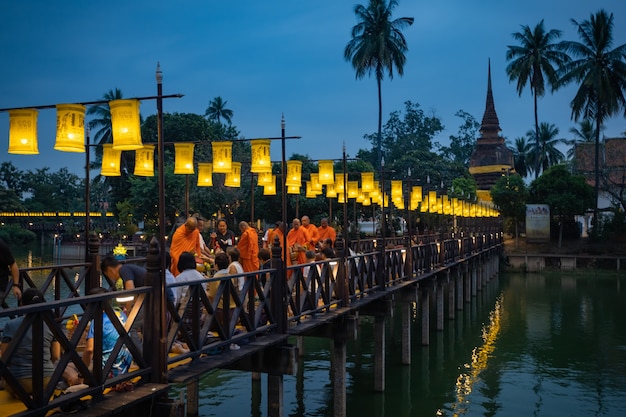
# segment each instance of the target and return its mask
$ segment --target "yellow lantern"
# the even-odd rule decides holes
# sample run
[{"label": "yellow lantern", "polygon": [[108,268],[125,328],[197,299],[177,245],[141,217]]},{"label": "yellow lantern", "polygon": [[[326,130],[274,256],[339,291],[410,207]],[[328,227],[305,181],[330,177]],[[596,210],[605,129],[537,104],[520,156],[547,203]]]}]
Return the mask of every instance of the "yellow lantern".
[{"label": "yellow lantern", "polygon": [[371,206],[371,199],[367,194],[363,194],[363,201],[361,202],[362,206],[367,207],[367,206]]},{"label": "yellow lantern", "polygon": [[112,144],[102,144],[103,150],[103,154],[101,174],[103,176],[120,176],[120,166],[121,150],[114,149]]},{"label": "yellow lantern", "polygon": [[333,184],[330,184],[326,185],[326,197],[329,198],[336,198],[337,196],[337,194],[335,190],[334,181]]},{"label": "yellow lantern", "polygon": [[270,139],[259,139],[251,141],[251,156],[252,156],[250,172],[256,173],[267,172],[271,172],[272,168],[271,164],[270,151]]},{"label": "yellow lantern", "polygon": [[361,175],[361,188],[363,192],[367,192],[368,193],[373,191],[374,189],[374,173],[372,172],[362,172]]},{"label": "yellow lantern", "polygon": [[397,197],[402,198],[403,193],[402,192],[402,188],[403,188],[401,180],[392,180],[391,183],[391,193],[392,199]]},{"label": "yellow lantern", "polygon": [[213,185],[212,178],[212,163],[198,163],[198,177],[197,186],[204,186],[209,187]]},{"label": "yellow lantern", "polygon": [[262,173],[258,173],[257,185],[264,185],[272,183],[274,177],[271,172],[260,172]]},{"label": "yellow lantern", "polygon": [[15,154],[39,154],[37,136],[37,110],[33,109],[24,109],[20,110],[9,110],[9,146],[8,153]]},{"label": "yellow lantern", "polygon": [[144,145],[144,147],[135,151],[135,164],[134,175],[141,176],[154,176],[154,145]]},{"label": "yellow lantern", "polygon": [[412,188],[411,199],[419,203],[422,199],[422,186],[413,186]]},{"label": "yellow lantern", "polygon": [[114,100],[109,102],[109,106],[111,115],[111,119],[113,142],[113,148],[117,150],[135,150],[143,147],[141,139],[140,125],[139,100]]},{"label": "yellow lantern", "polygon": [[312,182],[310,181],[306,181],[305,184],[305,198],[316,198],[317,196],[316,192],[312,189]]},{"label": "yellow lantern", "polygon": [[174,143],[175,149],[175,163],[174,174],[194,174],[194,166],[193,162],[194,148],[194,143],[186,142]]},{"label": "yellow lantern", "polygon": [[317,193],[321,193],[322,191],[322,185],[319,181],[319,174],[317,173],[312,173],[310,174],[311,180],[311,184],[312,190],[316,192]]},{"label": "yellow lantern", "polygon": [[287,163],[287,175],[285,183],[286,186],[297,186],[299,190],[301,183],[302,161],[296,160],[288,160]]},{"label": "yellow lantern", "polygon": [[229,174],[232,170],[232,142],[228,141],[217,141],[212,143],[213,165],[213,173],[224,173]]},{"label": "yellow lantern", "polygon": [[345,203],[346,202],[344,193],[342,192],[338,192],[337,195],[338,203],[341,204]]},{"label": "yellow lantern", "polygon": [[347,175],[346,175],[342,173],[336,173],[335,176],[335,190],[338,194],[342,192],[343,195],[344,189],[347,185],[348,180]]},{"label": "yellow lantern", "polygon": [[276,189],[276,177],[275,175],[271,175],[271,181],[268,183],[264,184],[264,186],[263,195],[271,196],[277,194]]},{"label": "yellow lantern", "polygon": [[318,167],[319,181],[321,185],[327,185],[334,184],[334,177],[333,160],[319,160],[318,163]]},{"label": "yellow lantern", "polygon": [[226,174],[225,178],[224,185],[228,187],[233,187],[237,188],[240,187],[241,177],[241,162],[232,162],[232,171]]},{"label": "yellow lantern", "polygon": [[57,118],[56,141],[53,149],[66,152],[85,152],[85,135],[84,128],[85,106],[78,104],[60,104],[56,106],[57,110]]},{"label": "yellow lantern", "polygon": [[359,194],[358,181],[348,181],[347,185],[348,189],[347,188],[348,198],[357,198]]},{"label": "yellow lantern", "polygon": [[300,194],[300,190],[301,186],[299,185],[287,185],[287,194]]}]

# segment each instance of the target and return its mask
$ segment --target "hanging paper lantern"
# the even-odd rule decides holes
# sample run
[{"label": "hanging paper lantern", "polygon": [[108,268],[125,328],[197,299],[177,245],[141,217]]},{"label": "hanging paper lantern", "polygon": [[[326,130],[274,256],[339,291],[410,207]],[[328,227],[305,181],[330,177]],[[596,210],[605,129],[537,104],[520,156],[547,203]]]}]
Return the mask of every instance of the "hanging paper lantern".
[{"label": "hanging paper lantern", "polygon": [[121,150],[114,149],[112,144],[102,144],[103,150],[103,154],[101,174],[103,176],[120,176],[120,166]]},{"label": "hanging paper lantern", "polygon": [[222,173],[229,174],[232,170],[232,142],[228,141],[219,141],[215,142],[212,142],[213,166],[213,173]]},{"label": "hanging paper lantern", "polygon": [[349,198],[357,198],[359,194],[358,181],[348,181],[347,185],[348,187],[347,191],[348,197]]},{"label": "hanging paper lantern", "polygon": [[37,110],[33,109],[23,109],[19,110],[9,110],[9,146],[8,153],[15,154],[39,154],[37,136]]},{"label": "hanging paper lantern", "polygon": [[380,193],[379,187],[379,183],[378,181],[374,181],[373,186],[373,190],[369,192],[369,196],[373,199],[377,199],[379,197]]},{"label": "hanging paper lantern", "polygon": [[334,181],[333,184],[330,184],[326,185],[326,197],[329,198],[335,198],[337,197],[337,193],[335,190]]},{"label": "hanging paper lantern", "polygon": [[194,174],[194,166],[193,162],[194,148],[194,143],[186,142],[180,142],[174,144],[175,148],[175,163],[174,174]]},{"label": "hanging paper lantern", "polygon": [[60,104],[56,106],[57,112],[56,141],[53,149],[66,152],[85,152],[85,131],[84,126],[85,106],[77,104]]},{"label": "hanging paper lantern", "polygon": [[301,186],[299,185],[287,185],[287,194],[293,194],[295,195],[300,194],[300,190]]},{"label": "hanging paper lantern", "polygon": [[412,201],[421,202],[423,196],[422,193],[422,186],[413,186],[412,189],[411,195],[411,199]]},{"label": "hanging paper lantern", "polygon": [[287,186],[295,186],[300,188],[301,186],[302,161],[296,160],[288,160],[287,163],[287,174],[285,184]]},{"label": "hanging paper lantern", "polygon": [[311,184],[312,190],[316,192],[317,193],[321,193],[323,185],[319,182],[319,174],[317,173],[312,173],[310,174],[311,180]]},{"label": "hanging paper lantern", "polygon": [[362,206],[366,207],[371,206],[371,197],[369,197],[369,195],[364,193],[363,196],[364,197],[362,203],[361,201]]},{"label": "hanging paper lantern", "polygon": [[343,193],[345,188],[347,185],[347,176],[342,173],[339,173],[335,174],[335,190],[339,195],[339,193]]},{"label": "hanging paper lantern", "polygon": [[272,168],[271,164],[270,151],[270,139],[259,139],[251,141],[251,156],[252,156],[250,172],[256,173],[267,172],[271,172]]},{"label": "hanging paper lantern", "polygon": [[258,173],[257,184],[258,186],[269,184],[273,181],[273,177],[274,177],[271,172],[260,172],[262,173]]},{"label": "hanging paper lantern", "polygon": [[363,192],[367,192],[368,193],[374,190],[374,173],[372,172],[362,172],[361,175],[361,188]]},{"label": "hanging paper lantern", "polygon": [[305,198],[316,198],[317,196],[316,192],[312,189],[312,185],[311,181],[305,181]]},{"label": "hanging paper lantern", "polygon": [[117,150],[135,150],[144,147],[141,140],[140,121],[140,115],[139,110],[140,102],[137,100],[114,100],[109,102],[109,106],[111,115],[111,119],[113,142],[113,148]]},{"label": "hanging paper lantern", "polygon": [[402,189],[403,188],[401,180],[392,180],[391,183],[391,194],[392,198],[402,197],[403,194]]},{"label": "hanging paper lantern", "polygon": [[264,184],[263,189],[264,187],[263,194],[263,195],[267,195],[269,196],[278,194],[276,192],[276,177],[277,176],[273,175],[271,177],[271,181],[268,183]]},{"label": "hanging paper lantern", "polygon": [[154,145],[144,145],[144,147],[135,151],[135,164],[134,175],[141,176],[154,176]]},{"label": "hanging paper lantern", "polygon": [[233,187],[237,188],[240,187],[241,179],[241,162],[232,162],[232,168],[231,172],[226,174],[225,178],[224,185],[228,187]]},{"label": "hanging paper lantern", "polygon": [[334,177],[333,160],[319,160],[318,163],[318,168],[319,180],[320,184],[325,185],[334,184]]},{"label": "hanging paper lantern", "polygon": [[197,186],[204,186],[209,187],[213,185],[212,178],[212,163],[198,163],[198,177]]}]

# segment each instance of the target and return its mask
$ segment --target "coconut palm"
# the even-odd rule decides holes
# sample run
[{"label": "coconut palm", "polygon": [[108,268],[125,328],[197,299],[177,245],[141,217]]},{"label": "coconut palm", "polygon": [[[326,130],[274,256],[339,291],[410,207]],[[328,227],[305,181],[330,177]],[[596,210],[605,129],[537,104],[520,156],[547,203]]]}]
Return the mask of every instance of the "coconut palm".
[{"label": "coconut palm", "polygon": [[[117,88],[113,90],[110,90],[103,95],[102,100],[107,101],[107,103],[101,103],[87,108],[86,115],[96,117],[87,123],[88,128],[92,131],[95,130],[92,136],[94,144],[101,145],[108,143],[112,143],[112,137],[111,114],[108,102],[114,100],[122,99],[123,95],[121,90]],[[102,157],[102,146],[96,146],[96,160],[100,161]]]},{"label": "coconut palm", "polygon": [[598,208],[597,203],[599,191],[600,174],[599,169],[600,133],[604,121],[622,110],[626,111],[626,43],[611,50],[613,43],[613,14],[608,14],[605,10],[601,10],[587,20],[581,22],[571,19],[572,23],[576,26],[581,42],[571,41],[563,42],[563,45],[573,58],[571,62],[565,64],[560,70],[558,87],[574,82],[579,83],[579,89],[571,102],[572,118],[576,121],[582,118],[595,120],[595,189],[594,224],[597,219]]},{"label": "coconut palm", "polygon": [[571,160],[574,156],[575,150],[576,145],[582,143],[591,143],[595,141],[595,127],[594,122],[589,119],[585,119],[578,123],[578,127],[574,127],[570,128],[569,132],[573,135],[573,139],[565,141],[570,147],[567,152],[567,158]]},{"label": "coconut palm", "polygon": [[524,178],[527,177],[529,170],[527,163],[527,156],[529,149],[531,145],[527,142],[525,137],[517,137],[513,146],[509,145],[508,148],[513,152],[514,162],[514,168],[517,174]]},{"label": "coconut palm", "polygon": [[[532,29],[528,26],[521,26],[521,32],[512,33],[512,37],[521,44],[517,46],[513,45],[508,46],[506,58],[509,62],[506,71],[510,81],[517,81],[517,91],[520,96],[528,83],[534,99],[535,143],[535,153],[539,153],[538,97],[543,97],[545,93],[546,79],[550,86],[554,87],[557,81],[557,71],[560,66],[568,62],[569,58],[567,54],[563,52],[560,44],[555,42],[561,35],[561,31],[552,29],[546,33],[543,20]],[[536,179],[540,169],[538,165],[533,168]]]},{"label": "coconut palm", "polygon": [[227,101],[223,100],[220,95],[209,102],[209,106],[205,112],[205,116],[207,116],[209,120],[213,120],[219,124],[221,124],[222,117],[230,126],[232,119],[233,115],[233,111],[226,108]]},{"label": "coconut palm", "polygon": [[[532,162],[532,166],[540,168],[544,173],[547,169],[564,161],[565,157],[563,153],[556,146],[565,142],[565,140],[557,137],[559,130],[554,124],[550,124],[546,122],[542,122],[539,126],[539,151],[537,154],[537,147],[530,148],[527,154],[528,161]],[[530,141],[537,136],[535,130],[529,130],[526,135]],[[535,178],[539,175],[535,171]]]},{"label": "coconut palm", "polygon": [[409,50],[402,29],[413,24],[414,18],[405,16],[391,21],[393,9],[398,5],[398,0],[369,0],[368,6],[356,5],[354,11],[358,22],[352,29],[351,34],[352,38],[347,44],[344,51],[344,58],[351,63],[356,72],[356,79],[362,78],[367,74],[374,74],[377,82],[378,102],[377,164],[381,164],[382,159],[381,139],[382,123],[382,102],[381,83],[386,70],[390,79],[393,79],[394,67],[400,77],[403,73],[406,60],[405,53]]}]

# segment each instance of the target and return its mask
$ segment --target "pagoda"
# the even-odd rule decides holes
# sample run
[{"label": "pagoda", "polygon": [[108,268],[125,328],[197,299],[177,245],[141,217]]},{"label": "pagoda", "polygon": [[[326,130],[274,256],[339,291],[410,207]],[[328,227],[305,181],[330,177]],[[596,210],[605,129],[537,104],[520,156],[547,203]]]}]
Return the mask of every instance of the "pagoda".
[{"label": "pagoda", "polygon": [[505,138],[499,135],[501,131],[497,114],[495,108],[492,91],[490,61],[488,67],[488,80],[486,106],[479,132],[480,136],[477,140],[472,154],[470,160],[469,171],[477,182],[477,195],[479,200],[484,201],[491,201],[489,190],[503,174],[508,174],[514,171],[514,163],[513,152],[505,146]]}]

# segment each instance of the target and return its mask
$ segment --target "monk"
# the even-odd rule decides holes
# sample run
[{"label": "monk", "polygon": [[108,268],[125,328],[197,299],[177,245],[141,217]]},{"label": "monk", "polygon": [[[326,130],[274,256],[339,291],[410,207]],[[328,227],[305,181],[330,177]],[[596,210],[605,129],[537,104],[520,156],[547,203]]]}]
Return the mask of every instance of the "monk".
[{"label": "monk", "polygon": [[318,240],[318,235],[317,226],[311,223],[309,216],[304,215],[301,219],[301,227],[306,229],[310,237],[310,241],[308,245],[307,244],[307,249],[311,250],[315,250]]},{"label": "monk", "polygon": [[[170,269],[173,275],[177,276],[179,273],[177,266],[180,255],[184,252],[192,252],[196,257],[200,257],[201,251],[198,226],[196,217],[190,216],[184,224],[178,227],[173,235],[170,247],[171,265]],[[199,258],[196,262],[202,262]]]},{"label": "monk", "polygon": [[328,218],[322,218],[321,220],[320,227],[317,228],[317,237],[318,241],[323,241],[328,238],[332,240],[333,247],[336,239],[336,233],[335,229],[328,224]]},{"label": "monk", "polygon": [[291,255],[288,264],[302,264],[306,263],[306,248],[311,239],[306,229],[302,227],[299,219],[295,218],[292,222],[292,227],[287,236],[287,244]]},{"label": "monk", "polygon": [[258,254],[259,250],[258,239],[258,235],[255,229],[249,226],[247,222],[243,221],[239,223],[241,234],[237,246],[240,253],[240,263],[242,264],[244,272],[258,271],[260,268]]}]

